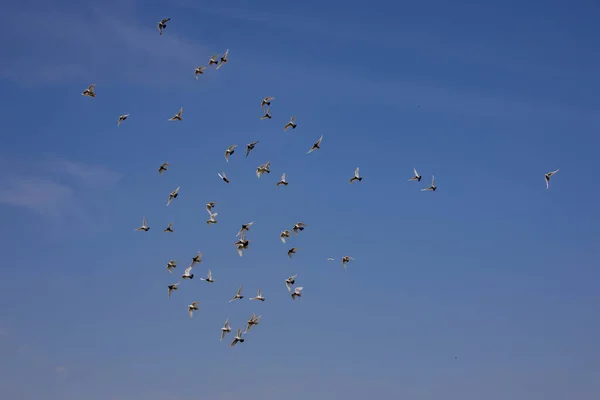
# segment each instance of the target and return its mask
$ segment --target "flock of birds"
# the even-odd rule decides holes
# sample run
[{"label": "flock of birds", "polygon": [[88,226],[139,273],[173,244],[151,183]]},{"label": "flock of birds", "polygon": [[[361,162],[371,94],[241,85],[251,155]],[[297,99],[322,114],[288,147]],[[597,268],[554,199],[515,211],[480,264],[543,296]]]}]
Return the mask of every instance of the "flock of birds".
[{"label": "flock of birds", "polygon": [[[240,238],[233,244],[236,248],[240,258],[249,247],[251,241],[245,236],[255,221],[242,224],[236,236]],[[256,315],[254,312],[246,323],[246,328],[244,332],[239,327],[230,346],[245,342],[244,336],[253,326],[258,325],[262,315]],[[285,285],[293,300],[302,296],[304,286],[295,286],[297,274],[285,279]],[[229,48],[221,55],[215,54],[210,57],[208,65],[218,70],[228,62]],[[180,277],[184,280],[191,280],[195,277],[192,272],[194,267],[202,262],[202,254],[200,250],[192,259],[191,263]],[[297,235],[308,226],[302,222],[298,222],[289,230],[285,230],[280,233],[280,239],[285,244],[293,232]],[[263,114],[259,120],[271,119],[271,102],[276,98],[269,96],[261,100],[261,107]],[[213,212],[217,202],[210,202],[205,206],[209,216],[206,222],[208,225],[217,223],[218,212]],[[255,168],[257,177],[270,173],[270,161]],[[188,313],[191,319],[194,312],[199,310],[200,301],[195,301],[187,306]],[[81,95],[96,98],[95,84],[91,84],[88,88],[83,91]],[[221,330],[221,342],[232,329],[227,318]],[[360,169],[357,167],[349,181],[352,184],[356,182],[362,182],[363,178],[360,174]],[[225,149],[225,160],[229,163],[229,157],[234,154],[238,145],[234,144]],[[296,116],[292,116],[284,126],[283,130],[296,129]],[[321,149],[323,134],[306,153],[308,154]],[[179,186],[169,194],[166,206],[170,205],[172,201],[178,197],[180,188]],[[161,36],[171,18],[165,18],[158,23],[158,31]],[[142,225],[134,230],[147,232],[151,229],[144,215]],[[195,79],[204,74],[207,66],[197,66],[194,71]],[[550,178],[560,170],[556,169],[545,174],[546,189],[549,189]],[[182,121],[183,106],[179,111],[167,120],[172,121]],[[246,145],[246,158],[260,141],[253,141]],[[173,292],[179,289],[180,282],[168,285],[168,299]],[[243,299],[242,285],[240,285],[235,295],[229,302]],[[256,296],[248,299],[263,302],[266,300],[259,287]],[[166,269],[172,274],[173,270],[178,265],[174,259],[167,263]],[[436,191],[435,177],[432,176],[431,185],[420,190],[425,191]],[[341,262],[345,270],[348,263],[355,258],[347,255],[342,257]],[[206,277],[199,278],[208,283],[215,283],[210,268]],[[157,169],[160,175],[167,171],[170,164],[165,162]],[[284,172],[276,185],[288,186],[286,175]],[[422,177],[413,167],[414,174],[408,181],[421,181]],[[121,125],[131,114],[124,114],[118,117],[117,126]],[[216,175],[226,183],[231,183],[224,171]],[[169,233],[174,233],[172,220],[163,231]],[[300,249],[292,246],[287,253],[290,258]],[[335,261],[332,257],[326,261]]]}]

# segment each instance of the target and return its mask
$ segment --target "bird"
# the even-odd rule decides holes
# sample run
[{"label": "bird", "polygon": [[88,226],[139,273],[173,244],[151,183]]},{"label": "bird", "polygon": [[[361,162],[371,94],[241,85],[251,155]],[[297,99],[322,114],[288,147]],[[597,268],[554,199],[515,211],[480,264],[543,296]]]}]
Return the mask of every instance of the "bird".
[{"label": "bird", "polygon": [[167,26],[166,23],[170,21],[170,18],[164,18],[166,19],[162,19],[159,23],[158,21],[158,27],[159,35],[162,35],[164,28],[165,30]]},{"label": "bird", "polygon": [[199,307],[197,306],[201,303],[198,301],[196,301],[188,305],[188,313],[191,319],[193,316],[193,311],[198,311]]},{"label": "bird", "polygon": [[244,334],[248,332],[254,325],[258,325],[260,318],[261,320],[262,315],[257,316],[253,313],[251,317],[247,322],[247,326],[245,331]]},{"label": "bird", "polygon": [[551,177],[559,171],[559,169],[556,170],[551,172],[546,173],[545,176],[546,188],[549,189],[549,182]]},{"label": "bird", "polygon": [[164,229],[164,232],[169,232],[173,233],[175,231],[172,228],[172,221],[170,221],[166,229]]},{"label": "bird", "polygon": [[179,289],[178,288],[179,282],[176,283],[171,285],[168,285],[168,296],[170,299],[171,293],[174,289],[175,291]]},{"label": "bird", "polygon": [[206,204],[206,209],[209,214],[213,213],[212,212],[212,209],[215,207],[216,203],[217,202],[210,202]]},{"label": "bird", "polygon": [[224,182],[229,183],[230,183],[230,182],[225,173],[226,172],[222,172],[222,174],[220,173],[218,173],[218,175]]},{"label": "bird", "polygon": [[247,240],[244,233],[242,233],[241,237],[238,241],[234,243],[234,246],[236,246],[239,256],[242,257],[243,255],[243,250],[249,249],[248,248],[250,241],[251,240]]},{"label": "bird", "polygon": [[256,144],[260,143],[258,142],[260,141],[255,141],[246,145],[246,159],[251,151],[255,148]]},{"label": "bird", "polygon": [[360,176],[359,171],[359,167],[357,167],[354,173],[354,176],[350,179],[350,183],[355,183],[353,182],[357,181],[361,182],[363,178]]},{"label": "bird", "polygon": [[178,193],[180,189],[180,186],[179,186],[169,194],[168,201],[166,205],[167,206],[169,206],[172,200],[173,200],[178,197]]},{"label": "bird", "polygon": [[194,75],[196,80],[198,80],[198,75],[200,75],[204,74],[204,70],[207,68],[204,66],[198,66],[194,71]]},{"label": "bird", "polygon": [[418,173],[416,169],[417,168],[413,168],[414,172],[414,176],[413,177],[409,179],[409,181],[413,181],[415,180],[419,182],[420,182],[421,178],[422,178]]},{"label": "bird", "polygon": [[343,257],[342,258],[342,264],[344,268],[345,269],[346,269],[347,263],[355,259],[350,256],[345,256]]},{"label": "bird", "polygon": [[272,117],[270,113],[270,108],[269,106],[266,110],[264,115],[260,117],[260,120],[271,119],[272,119]]},{"label": "bird", "polygon": [[197,255],[193,257],[191,265],[192,267],[196,264],[198,263],[198,264],[202,262],[202,254],[199,250],[197,254]]},{"label": "bird", "polygon": [[177,267],[176,262],[175,260],[170,260],[167,265],[166,267],[170,274],[171,273],[172,275],[172,269]]},{"label": "bird", "polygon": [[234,150],[237,146],[235,143],[234,145],[230,145],[225,152],[225,158],[227,163],[228,161],[228,159],[230,155],[234,154],[235,151]]},{"label": "bird", "polygon": [[292,116],[289,121],[284,127],[284,132],[288,130],[287,129],[291,127],[293,129],[295,129],[297,125],[295,122],[296,116]]},{"label": "bird", "polygon": [[269,160],[268,162],[257,167],[256,172],[257,177],[260,178],[261,175],[265,173],[270,173],[270,166],[271,162]]},{"label": "bird", "polygon": [[206,222],[209,226],[211,224],[216,224],[218,221],[214,218],[219,214],[217,213],[210,213],[210,217],[209,218]]},{"label": "bird", "polygon": [[245,339],[242,336],[242,332],[240,328],[238,328],[237,331],[237,333],[234,339],[230,345],[230,347],[234,347],[239,341],[239,343],[243,343]]},{"label": "bird", "polygon": [[221,68],[224,64],[228,62],[228,55],[229,49],[227,49],[224,54],[220,57],[220,60],[216,68],[217,70]]},{"label": "bird", "polygon": [[236,294],[229,302],[230,303],[238,299],[242,299],[244,296],[242,294],[242,285],[239,287]]},{"label": "bird", "polygon": [[168,168],[170,165],[171,164],[164,162],[166,163],[162,163],[158,170],[159,174],[163,175],[162,174],[163,172],[168,170]]},{"label": "bird", "polygon": [[303,287],[296,287],[294,291],[291,295],[291,296],[294,301],[296,297],[301,297],[302,295],[302,293]]},{"label": "bird", "polygon": [[209,62],[209,66],[213,66],[218,65],[219,61],[218,60],[220,56],[219,54],[214,54],[210,57]]},{"label": "bird", "polygon": [[315,142],[311,148],[307,153],[308,154],[309,154],[318,149],[320,149],[320,145],[322,141],[323,137],[323,135],[321,135],[317,142]]},{"label": "bird", "polygon": [[192,270],[194,266],[194,263],[193,263],[189,266],[188,266],[182,275],[182,279],[190,279],[190,280],[194,278],[194,274],[191,273]]},{"label": "bird", "polygon": [[327,257],[327,261],[334,261],[334,258],[329,257],[328,259]]},{"label": "bird", "polygon": [[142,225],[138,228],[135,230],[140,231],[146,231],[150,230],[150,228],[147,224],[147,221],[145,216],[144,215]]},{"label": "bird", "polygon": [[259,287],[257,293],[256,297],[251,298],[248,300],[258,300],[264,302],[266,297],[262,296],[261,290]]},{"label": "bird", "polygon": [[221,329],[221,341],[222,341],[227,333],[231,332],[231,328],[228,322],[228,320],[227,318],[222,328]]},{"label": "bird", "polygon": [[118,119],[117,126],[119,127],[121,123],[127,119],[130,114],[123,114],[125,115],[121,115]]},{"label": "bird", "polygon": [[207,273],[207,277],[205,278],[199,278],[203,281],[205,281],[209,283],[213,283],[214,281],[211,270],[209,269]]},{"label": "bird", "polygon": [[265,97],[261,102],[261,108],[264,108],[265,104],[267,106],[269,106],[271,105],[271,101],[275,99],[275,97],[267,96],[269,97]]},{"label": "bird", "polygon": [[301,222],[299,222],[295,224],[293,228],[294,233],[297,235],[299,231],[303,231],[304,229],[307,225]]},{"label": "bird", "polygon": [[291,234],[291,233],[289,230],[285,230],[280,233],[280,238],[283,243],[286,243],[286,238],[290,238]]},{"label": "bird", "polygon": [[279,182],[277,182],[276,186],[278,186],[282,185],[287,186],[288,184],[288,182],[286,180],[286,173],[283,173]]},{"label": "bird", "polygon": [[423,191],[436,191],[437,187],[435,184],[435,179],[433,175],[432,178],[432,182],[430,186],[424,189],[420,189]]},{"label": "bird", "polygon": [[177,114],[176,113],[173,117],[169,118],[169,121],[182,121],[182,117],[183,107],[181,107]]},{"label": "bird", "polygon": [[92,97],[92,98],[96,97],[95,88],[96,85],[94,84],[90,84],[92,85],[89,85],[87,89],[86,89],[81,93],[83,96]]},{"label": "bird", "polygon": [[297,277],[297,273],[296,275],[291,276],[285,280],[286,287],[289,293],[290,291],[291,293],[291,286],[295,284],[295,278]]},{"label": "bird", "polygon": [[244,234],[244,231],[249,231],[251,226],[253,225],[254,221],[247,223],[242,225],[240,229],[236,235],[236,237]]},{"label": "bird", "polygon": [[289,249],[287,253],[290,259],[291,257],[292,259],[292,255],[295,254],[296,254],[297,250],[299,250],[299,248],[294,247],[290,249]]}]

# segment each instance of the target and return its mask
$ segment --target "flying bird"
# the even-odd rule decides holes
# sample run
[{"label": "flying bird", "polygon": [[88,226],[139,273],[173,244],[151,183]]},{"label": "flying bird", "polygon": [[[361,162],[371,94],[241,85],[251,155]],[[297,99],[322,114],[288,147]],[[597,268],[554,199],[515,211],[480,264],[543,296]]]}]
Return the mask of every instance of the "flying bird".
[{"label": "flying bird", "polygon": [[278,186],[282,185],[287,186],[288,184],[288,182],[286,180],[286,173],[283,173],[279,182],[277,182],[276,186]]},{"label": "flying bird", "polygon": [[231,332],[231,328],[228,322],[228,320],[227,318],[222,328],[221,329],[221,341],[222,341],[227,333]]},{"label": "flying bird", "polygon": [[271,119],[272,119],[272,117],[270,113],[270,108],[269,106],[266,110],[264,115],[260,117],[260,120]]},{"label": "flying bird", "polygon": [[220,60],[216,68],[217,70],[221,68],[224,64],[228,62],[228,55],[229,49],[227,49],[225,53],[220,57]]},{"label": "flying bird", "polygon": [[202,262],[202,254],[199,250],[197,254],[197,255],[193,257],[191,265],[192,267],[196,265],[198,262],[198,264]]},{"label": "flying bird", "polygon": [[266,297],[262,296],[261,290],[259,287],[257,293],[256,297],[251,298],[248,300],[258,300],[262,302],[264,302]]},{"label": "flying bird", "polygon": [[435,184],[435,179],[433,175],[432,178],[432,182],[430,186],[424,189],[420,189],[423,191],[436,191],[437,187]]},{"label": "flying bird", "polygon": [[183,108],[181,107],[177,114],[176,113],[173,117],[169,118],[169,121],[182,121],[182,116]]},{"label": "flying bird", "polygon": [[169,206],[172,200],[173,200],[178,197],[178,193],[180,189],[180,186],[179,186],[169,194],[168,201],[166,205],[167,206]]},{"label": "flying bird", "polygon": [[244,234],[245,231],[249,231],[251,226],[253,225],[254,221],[247,223],[242,225],[240,229],[236,235],[236,237]]},{"label": "flying bird", "polygon": [[140,231],[146,231],[150,230],[150,228],[147,224],[147,221],[145,216],[144,215],[142,225],[138,228],[135,230]]},{"label": "flying bird", "polygon": [[296,297],[301,297],[302,295],[302,293],[303,287],[296,287],[294,291],[291,295],[291,296],[294,301]]},{"label": "flying bird", "polygon": [[332,257],[328,258],[327,257],[327,261],[334,261],[334,258],[330,258]]},{"label": "flying bird", "polygon": [[353,182],[357,181],[361,182],[363,178],[360,176],[359,171],[359,167],[357,167],[354,173],[354,176],[350,179],[350,183],[355,183]]},{"label": "flying bird", "polygon": [[170,20],[170,18],[164,18],[166,19],[162,19],[159,23],[158,21],[158,27],[159,35],[162,35],[164,29],[166,29],[167,25],[166,25]]},{"label": "flying bird", "polygon": [[304,229],[307,225],[301,222],[299,222],[295,224],[293,228],[294,233],[297,235],[299,231],[303,231]]},{"label": "flying bird", "polygon": [[237,146],[235,143],[234,145],[230,145],[225,152],[225,158],[227,162],[230,155],[234,154],[235,151],[234,150]]},{"label": "flying bird", "polygon": [[259,324],[259,320],[261,319],[262,315],[257,316],[253,313],[251,317],[247,322],[247,327],[244,333],[244,334],[248,332],[252,327]]},{"label": "flying bird", "polygon": [[194,266],[194,263],[193,263],[189,266],[188,266],[182,275],[182,279],[190,279],[190,280],[194,278],[194,274],[191,273],[192,270]]},{"label": "flying bird", "polygon": [[194,311],[198,311],[199,307],[197,306],[201,303],[198,301],[196,301],[189,305],[188,306],[188,313],[191,319],[193,317],[193,313]]},{"label": "flying bird", "polygon": [[170,221],[166,229],[164,229],[164,232],[169,232],[173,233],[175,231],[172,228],[172,221]]},{"label": "flying bird", "polygon": [[549,189],[549,182],[552,176],[558,172],[560,170],[558,169],[556,170],[545,174],[545,180],[547,189]]},{"label": "flying bird", "polygon": [[162,163],[158,170],[159,174],[163,175],[162,174],[163,172],[168,170],[168,168],[170,165],[171,164],[164,162],[166,163]]},{"label": "flying bird", "polygon": [[242,336],[242,332],[240,328],[238,328],[237,331],[237,333],[234,339],[230,345],[230,347],[234,347],[239,341],[239,343],[243,343],[245,339]]},{"label": "flying bird", "polygon": [[198,80],[198,75],[203,75],[206,68],[205,66],[198,66],[194,71],[194,75],[196,80]]},{"label": "flying bird", "polygon": [[309,154],[318,149],[320,149],[320,145],[322,141],[323,137],[323,135],[321,135],[317,142],[315,142],[311,148],[307,153],[308,154]]},{"label": "flying bird", "polygon": [[244,233],[242,233],[241,237],[238,241],[234,243],[234,247],[235,245],[238,253],[241,258],[243,255],[243,250],[247,250],[250,242],[250,240],[247,240]]},{"label": "flying bird", "polygon": [[168,285],[168,295],[169,299],[171,295],[171,292],[175,290],[175,291],[179,289],[178,288],[179,282],[171,285]]},{"label": "flying bird", "polygon": [[289,249],[287,253],[290,259],[291,257],[292,259],[292,255],[295,254],[296,254],[297,250],[299,250],[299,248],[294,247],[290,249]]},{"label": "flying bird", "polygon": [[297,276],[297,274],[290,277],[285,280],[286,287],[289,293],[290,291],[291,293],[291,286],[295,284],[295,279]]},{"label": "flying bird", "polygon": [[284,132],[288,130],[291,126],[292,129],[295,129],[297,125],[295,122],[296,116],[293,116],[289,121],[284,127]]},{"label": "flying bird", "polygon": [[175,260],[170,260],[172,261],[169,261],[166,267],[170,274],[171,273],[172,275],[172,269],[177,267],[176,262]]},{"label": "flying bird", "polygon": [[199,278],[203,281],[205,281],[209,283],[213,283],[214,281],[211,270],[209,269],[207,273],[207,277],[205,278]]},{"label": "flying bird", "polygon": [[121,123],[127,119],[130,114],[123,114],[125,115],[121,115],[118,119],[117,126],[119,127]]},{"label": "flying bird", "polygon": [[269,106],[271,105],[271,101],[275,99],[275,97],[268,96],[270,97],[265,97],[261,102],[261,108],[264,108],[265,104],[267,106]]},{"label": "flying bird", "polygon": [[420,182],[421,178],[422,178],[418,173],[416,169],[417,168],[413,168],[414,172],[414,176],[413,177],[409,179],[409,181],[413,181],[415,180],[419,182]]},{"label": "flying bird", "polygon": [[242,285],[239,287],[236,294],[229,302],[230,303],[238,299],[242,299],[244,296],[242,294]]},{"label": "flying bird", "polygon": [[214,66],[218,65],[219,61],[218,60],[220,56],[219,54],[214,54],[210,57],[209,62],[209,66]]},{"label": "flying bird", "polygon": [[344,268],[345,269],[346,269],[347,263],[355,259],[350,256],[345,256],[343,257],[342,258],[342,264]]},{"label": "flying bird", "polygon": [[256,172],[256,174],[258,178],[265,173],[270,173],[270,161],[268,161],[268,162],[257,167]]},{"label": "flying bird", "polygon": [[209,218],[206,222],[208,225],[213,224],[215,224],[219,222],[214,218],[219,214],[217,213],[210,213],[210,217]]},{"label": "flying bird", "polygon": [[86,89],[81,93],[83,96],[92,97],[92,98],[96,97],[95,88],[96,85],[94,84],[90,84],[92,85],[89,85],[87,89]]},{"label": "flying bird", "polygon": [[289,230],[285,230],[280,233],[280,238],[283,243],[286,243],[286,238],[290,238],[291,234],[291,233]]},{"label": "flying bird", "polygon": [[258,142],[260,141],[255,141],[246,145],[246,157],[248,157],[249,153],[255,148],[256,144],[260,143]]},{"label": "flying bird", "polygon": [[224,182],[229,183],[230,183],[230,182],[225,173],[226,172],[222,172],[222,174],[220,173],[218,173],[218,175]]},{"label": "flying bird", "polygon": [[210,202],[206,204],[206,209],[209,214],[213,213],[212,212],[212,209],[215,207],[216,203],[217,202]]}]

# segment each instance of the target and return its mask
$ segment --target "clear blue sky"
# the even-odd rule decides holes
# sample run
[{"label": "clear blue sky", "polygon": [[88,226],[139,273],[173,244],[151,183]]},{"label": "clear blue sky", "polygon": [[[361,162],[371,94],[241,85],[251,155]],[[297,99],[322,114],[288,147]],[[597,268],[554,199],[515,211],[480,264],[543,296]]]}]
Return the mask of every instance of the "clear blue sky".
[{"label": "clear blue sky", "polygon": [[[594,179],[599,169],[600,13],[596,2],[439,1],[304,1],[293,4],[279,1],[29,1],[5,2],[0,64],[1,157],[0,200],[2,272],[0,297],[0,397],[13,400],[92,400],[363,399],[369,397],[420,400],[584,400],[600,398],[599,247],[600,192]],[[235,349],[219,341],[220,327],[228,317],[234,330],[256,312],[264,317]],[[199,279],[210,267],[217,282],[185,281],[169,301],[166,290],[200,249],[205,261],[193,271]],[[229,47],[230,63],[195,80],[193,69]],[[253,221],[250,248],[241,259],[232,245],[241,223]],[[305,296],[292,303],[283,280],[296,272]],[[277,235],[300,220],[309,228],[284,246]],[[261,121],[260,99],[274,95],[271,121]],[[217,201],[218,224],[207,226],[206,202]],[[257,180],[254,169],[270,159],[272,173]],[[260,287],[268,300],[259,304],[246,300]],[[282,128],[290,116],[297,115],[297,129],[284,133]],[[97,84],[94,100],[79,95],[91,82]],[[148,232],[133,232],[145,214],[152,229]],[[347,183],[358,165],[364,178],[360,185]],[[165,208],[168,193],[180,184],[180,197]],[[227,164],[222,154],[231,143],[240,146]],[[245,299],[229,304],[239,284],[244,284]],[[180,262],[175,274],[170,276],[164,266],[170,258]],[[186,305],[200,300],[200,309],[190,321]],[[172,18],[163,36],[157,35],[157,21]],[[261,141],[246,160],[243,147],[253,140]],[[356,258],[344,272],[339,257],[348,254]],[[559,168],[547,191],[543,173]],[[435,174],[438,192],[421,192]],[[304,154],[323,133],[321,151]],[[166,122],[183,105],[183,122]],[[283,171],[287,173],[289,187],[274,186]],[[156,169],[165,160],[173,165],[162,177]],[[425,179],[408,183],[414,166]],[[216,175],[224,169],[232,182],[227,186]],[[291,261],[285,253],[292,245],[301,248]],[[175,234],[161,232],[173,219]],[[118,115],[132,114],[118,129]]]}]

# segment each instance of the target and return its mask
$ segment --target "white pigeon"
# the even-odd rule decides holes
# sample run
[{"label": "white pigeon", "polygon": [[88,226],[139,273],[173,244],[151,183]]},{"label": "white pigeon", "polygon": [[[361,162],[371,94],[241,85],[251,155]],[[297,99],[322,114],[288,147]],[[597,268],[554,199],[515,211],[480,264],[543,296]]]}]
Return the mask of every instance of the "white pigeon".
[{"label": "white pigeon", "polygon": [[172,261],[169,261],[166,267],[168,269],[169,273],[172,273],[172,269],[177,267],[176,262],[175,260],[170,260]]},{"label": "white pigeon", "polygon": [[226,172],[222,172],[222,174],[220,173],[218,173],[218,175],[221,179],[227,183],[231,183],[230,182],[225,173]]},{"label": "white pigeon", "polygon": [[158,24],[157,28],[159,32],[159,35],[162,35],[164,29],[166,29],[167,25],[166,25],[170,20],[170,18],[165,18],[158,22]]},{"label": "white pigeon", "polygon": [[216,202],[210,202],[206,204],[206,209],[210,216],[211,212],[212,214],[212,209],[216,206]]},{"label": "white pigeon", "polygon": [[261,102],[261,108],[265,109],[264,108],[264,105],[269,106],[271,105],[271,101],[275,99],[275,97],[267,96],[269,97],[265,97]]},{"label": "white pigeon", "polygon": [[169,118],[169,121],[182,121],[182,117],[183,107],[181,107],[178,113],[173,116],[174,117]]},{"label": "white pigeon", "polygon": [[268,107],[265,112],[263,116],[260,117],[260,120],[271,119],[272,119],[272,117],[270,113],[270,107]]},{"label": "white pigeon", "polygon": [[198,301],[196,301],[189,305],[188,306],[188,313],[191,319],[193,316],[193,311],[198,311],[199,307],[197,306],[201,303]]},{"label": "white pigeon", "polygon": [[303,231],[304,229],[307,225],[301,222],[299,222],[295,224],[293,228],[294,233],[297,235],[299,231]]},{"label": "white pigeon", "polygon": [[302,295],[302,293],[303,287],[296,287],[294,291],[291,295],[291,296],[294,301],[296,297],[301,297]]},{"label": "white pigeon", "polygon": [[559,169],[556,170],[545,174],[545,180],[547,189],[549,189],[549,182],[551,177],[559,171]]},{"label": "white pigeon", "polygon": [[286,243],[286,238],[290,238],[291,234],[291,233],[289,230],[285,230],[280,233],[280,238],[283,243]]},{"label": "white pigeon", "polygon": [[323,137],[323,135],[321,135],[321,136],[318,140],[318,141],[313,144],[313,145],[307,153],[308,154],[309,154],[316,150],[320,149],[320,145],[322,141]]},{"label": "white pigeon", "polygon": [[279,182],[277,182],[276,186],[278,186],[282,185],[287,186],[288,184],[287,180],[286,179],[286,175],[287,174],[283,173]]},{"label": "white pigeon", "polygon": [[141,231],[146,231],[150,230],[150,228],[147,224],[147,221],[145,216],[144,215],[142,225],[134,230]]},{"label": "white pigeon", "polygon": [[202,253],[199,251],[198,251],[196,256],[193,257],[191,265],[192,267],[197,263],[201,263],[202,261]]},{"label": "white pigeon", "polygon": [[236,294],[229,302],[230,303],[238,299],[242,299],[244,296],[242,294],[242,285],[239,287]]},{"label": "white pigeon", "polygon": [[183,276],[182,274],[182,279],[192,279],[194,278],[194,274],[191,273],[193,267],[193,263],[192,265],[188,266],[184,272]]},{"label": "white pigeon", "polygon": [[257,316],[253,313],[251,317],[247,322],[247,326],[245,331],[244,334],[248,333],[248,332],[254,325],[258,325],[259,323],[260,318],[261,320],[262,315]]},{"label": "white pigeon", "polygon": [[345,256],[343,257],[342,258],[342,264],[344,268],[345,269],[346,269],[347,263],[355,259],[350,256]]},{"label": "white pigeon", "polygon": [[421,178],[422,178],[418,173],[416,169],[417,168],[413,168],[414,172],[414,176],[409,179],[409,181],[413,181],[415,180],[419,182],[420,182]]},{"label": "white pigeon", "polygon": [[230,155],[234,154],[235,150],[234,150],[237,146],[237,144],[233,144],[228,147],[225,152],[225,158],[227,163],[228,161],[228,159]]},{"label": "white pigeon", "polygon": [[222,328],[221,329],[221,341],[222,341],[227,333],[231,332],[231,328],[228,322],[228,320],[227,318]]},{"label": "white pigeon", "polygon": [[328,258],[327,257],[327,261],[334,261],[334,258],[330,258],[332,257]]},{"label": "white pigeon", "polygon": [[289,293],[290,291],[291,293],[291,286],[295,284],[295,280],[297,276],[297,274],[290,277],[285,280],[286,287]]},{"label": "white pigeon", "polygon": [[254,141],[246,145],[246,158],[247,158],[250,152],[251,151],[252,151],[259,142],[260,141]]},{"label": "white pigeon", "polygon": [[245,231],[249,231],[251,226],[253,225],[254,221],[247,223],[242,225],[239,231],[236,235],[236,237],[244,234]]},{"label": "white pigeon", "polygon": [[198,66],[194,71],[194,75],[196,80],[198,80],[198,75],[200,75],[204,74],[204,70],[207,68],[204,66]]},{"label": "white pigeon", "polygon": [[436,177],[432,176],[432,182],[430,186],[424,189],[420,189],[423,191],[436,191],[437,187],[435,184],[435,178]]},{"label": "white pigeon", "polygon": [[221,68],[224,64],[228,62],[228,55],[229,49],[227,49],[224,54],[220,57],[220,60],[216,68],[217,70]]},{"label": "white pigeon", "polygon": [[125,115],[121,115],[118,119],[118,121],[117,126],[119,127],[121,123],[127,119],[130,114],[123,114]]},{"label": "white pigeon", "polygon": [[168,295],[169,299],[171,295],[171,292],[175,290],[175,291],[179,289],[178,288],[179,282],[176,283],[171,285],[168,285]]},{"label": "white pigeon", "polygon": [[350,179],[350,183],[355,183],[353,182],[357,181],[361,182],[363,178],[360,175],[359,171],[359,167],[357,167],[354,173],[354,176]]},{"label": "white pigeon", "polygon": [[170,221],[167,227],[167,228],[164,229],[163,232],[169,232],[173,233],[174,231],[172,227],[172,221]]},{"label": "white pigeon", "polygon": [[210,269],[208,269],[207,273],[207,277],[205,278],[199,278],[203,281],[205,281],[209,283],[213,283],[214,281],[212,274]]},{"label": "white pigeon", "polygon": [[243,343],[245,339],[242,336],[242,332],[240,328],[238,328],[237,333],[234,339],[230,345],[230,347],[234,347],[239,341],[239,343]]},{"label": "white pigeon", "polygon": [[168,201],[166,205],[167,206],[169,206],[172,200],[178,197],[178,193],[180,189],[180,186],[179,186],[169,194]]},{"label": "white pigeon", "polygon": [[295,129],[296,127],[297,126],[295,122],[296,116],[292,116],[289,121],[284,127],[284,132],[288,130],[290,128]]},{"label": "white pigeon", "polygon": [[210,217],[209,218],[206,222],[209,226],[211,224],[216,224],[218,221],[214,218],[219,214],[217,213],[210,213]]},{"label": "white pigeon", "polygon": [[265,301],[265,297],[262,295],[260,287],[259,289],[258,287],[257,296],[249,299],[250,300],[258,300],[263,302]]},{"label": "white pigeon", "polygon": [[171,164],[164,162],[166,163],[162,163],[158,170],[159,174],[163,175],[162,174],[163,172],[168,170],[168,168],[170,165]]},{"label": "white pigeon", "polygon": [[96,97],[95,88],[96,84],[92,84],[88,86],[88,88],[84,90],[81,94],[84,96],[88,97],[92,97],[92,98]]}]

